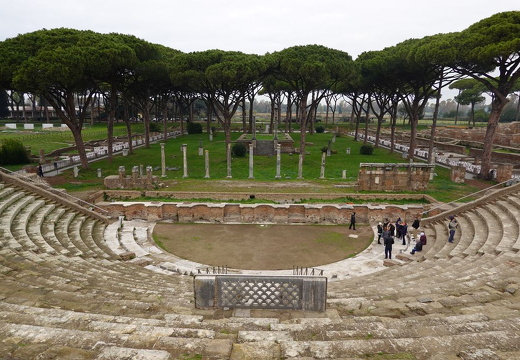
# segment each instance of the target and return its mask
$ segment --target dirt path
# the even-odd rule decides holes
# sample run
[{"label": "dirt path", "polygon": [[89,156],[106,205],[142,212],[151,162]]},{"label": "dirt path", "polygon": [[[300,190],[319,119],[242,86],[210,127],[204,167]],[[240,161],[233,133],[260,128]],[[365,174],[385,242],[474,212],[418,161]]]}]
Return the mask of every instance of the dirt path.
[{"label": "dirt path", "polygon": [[[367,226],[359,226],[356,231],[348,230],[348,226],[302,225],[253,225],[187,224],[158,223],[154,230],[154,239],[166,250],[182,258],[208,265],[257,270],[262,269],[269,270],[290,269],[294,266],[315,267],[344,259],[363,251],[373,241],[373,233],[371,228]],[[348,237],[353,235],[358,237]]]}]

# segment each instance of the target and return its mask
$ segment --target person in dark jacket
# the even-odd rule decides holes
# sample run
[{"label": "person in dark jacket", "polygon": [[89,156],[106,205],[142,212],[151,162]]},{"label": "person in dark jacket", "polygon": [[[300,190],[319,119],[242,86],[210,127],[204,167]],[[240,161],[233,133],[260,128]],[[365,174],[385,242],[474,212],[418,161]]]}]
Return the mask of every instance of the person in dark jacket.
[{"label": "person in dark jacket", "polygon": [[356,213],[354,212],[351,214],[350,221],[349,229],[353,228],[353,230],[356,230],[355,226],[356,220]]},{"label": "person in dark jacket", "polygon": [[412,226],[413,230],[413,236],[416,241],[418,237],[418,230],[420,226],[420,221],[419,217],[416,216],[411,226]]},{"label": "person in dark jacket", "polygon": [[393,237],[390,232],[390,230],[388,227],[383,230],[383,237],[385,248],[385,259],[391,259],[392,247],[393,243],[394,245],[394,241]]},{"label": "person in dark jacket", "polygon": [[377,226],[377,230],[378,240],[377,238],[378,244],[381,244],[380,240],[381,240],[383,233],[383,225],[380,221]]}]

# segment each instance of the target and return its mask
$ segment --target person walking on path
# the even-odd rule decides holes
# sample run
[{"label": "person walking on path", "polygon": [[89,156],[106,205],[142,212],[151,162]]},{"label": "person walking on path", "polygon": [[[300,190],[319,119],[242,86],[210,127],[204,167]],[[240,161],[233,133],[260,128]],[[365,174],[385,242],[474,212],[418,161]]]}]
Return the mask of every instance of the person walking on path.
[{"label": "person walking on path", "polygon": [[450,221],[448,225],[449,233],[448,243],[453,243],[456,230],[458,226],[458,222],[455,218],[455,216],[449,216]]},{"label": "person walking on path", "polygon": [[41,164],[39,164],[37,168],[37,174],[39,177],[43,177],[44,176],[43,169]]},{"label": "person walking on path", "polygon": [[354,211],[351,215],[350,220],[349,230],[353,228],[353,230],[356,230],[355,226],[356,220],[356,214]]},{"label": "person walking on path", "polygon": [[383,232],[383,237],[385,248],[385,259],[391,259],[392,247],[393,243],[394,245],[394,241],[393,237],[390,232],[389,228],[387,226]]}]

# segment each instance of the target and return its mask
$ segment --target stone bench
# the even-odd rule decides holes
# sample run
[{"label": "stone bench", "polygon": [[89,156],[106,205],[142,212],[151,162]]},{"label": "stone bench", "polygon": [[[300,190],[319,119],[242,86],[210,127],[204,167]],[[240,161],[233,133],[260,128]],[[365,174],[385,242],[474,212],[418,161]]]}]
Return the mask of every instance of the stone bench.
[{"label": "stone bench", "polygon": [[275,309],[317,311],[325,311],[327,292],[327,277],[287,276],[260,276],[238,275],[197,275],[194,279],[195,303],[196,308],[205,309],[211,309],[215,308],[226,309],[242,308],[247,309]]}]

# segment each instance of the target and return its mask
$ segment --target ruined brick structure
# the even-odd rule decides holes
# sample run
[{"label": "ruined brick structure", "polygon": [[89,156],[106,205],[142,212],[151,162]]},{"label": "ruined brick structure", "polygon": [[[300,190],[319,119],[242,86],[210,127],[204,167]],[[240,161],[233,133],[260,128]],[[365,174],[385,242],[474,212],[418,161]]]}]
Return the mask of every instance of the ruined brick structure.
[{"label": "ruined brick structure", "polygon": [[426,190],[430,179],[430,175],[434,165],[419,163],[361,163],[359,172],[357,190],[384,191],[421,191]]},{"label": "ruined brick structure", "polygon": [[134,166],[132,169],[132,176],[126,176],[125,166],[119,166],[119,175],[113,175],[105,177],[104,182],[105,187],[109,189],[153,189],[159,187],[159,181],[158,177],[152,175],[152,169],[149,165],[146,169],[146,175],[141,175],[138,166]]}]

